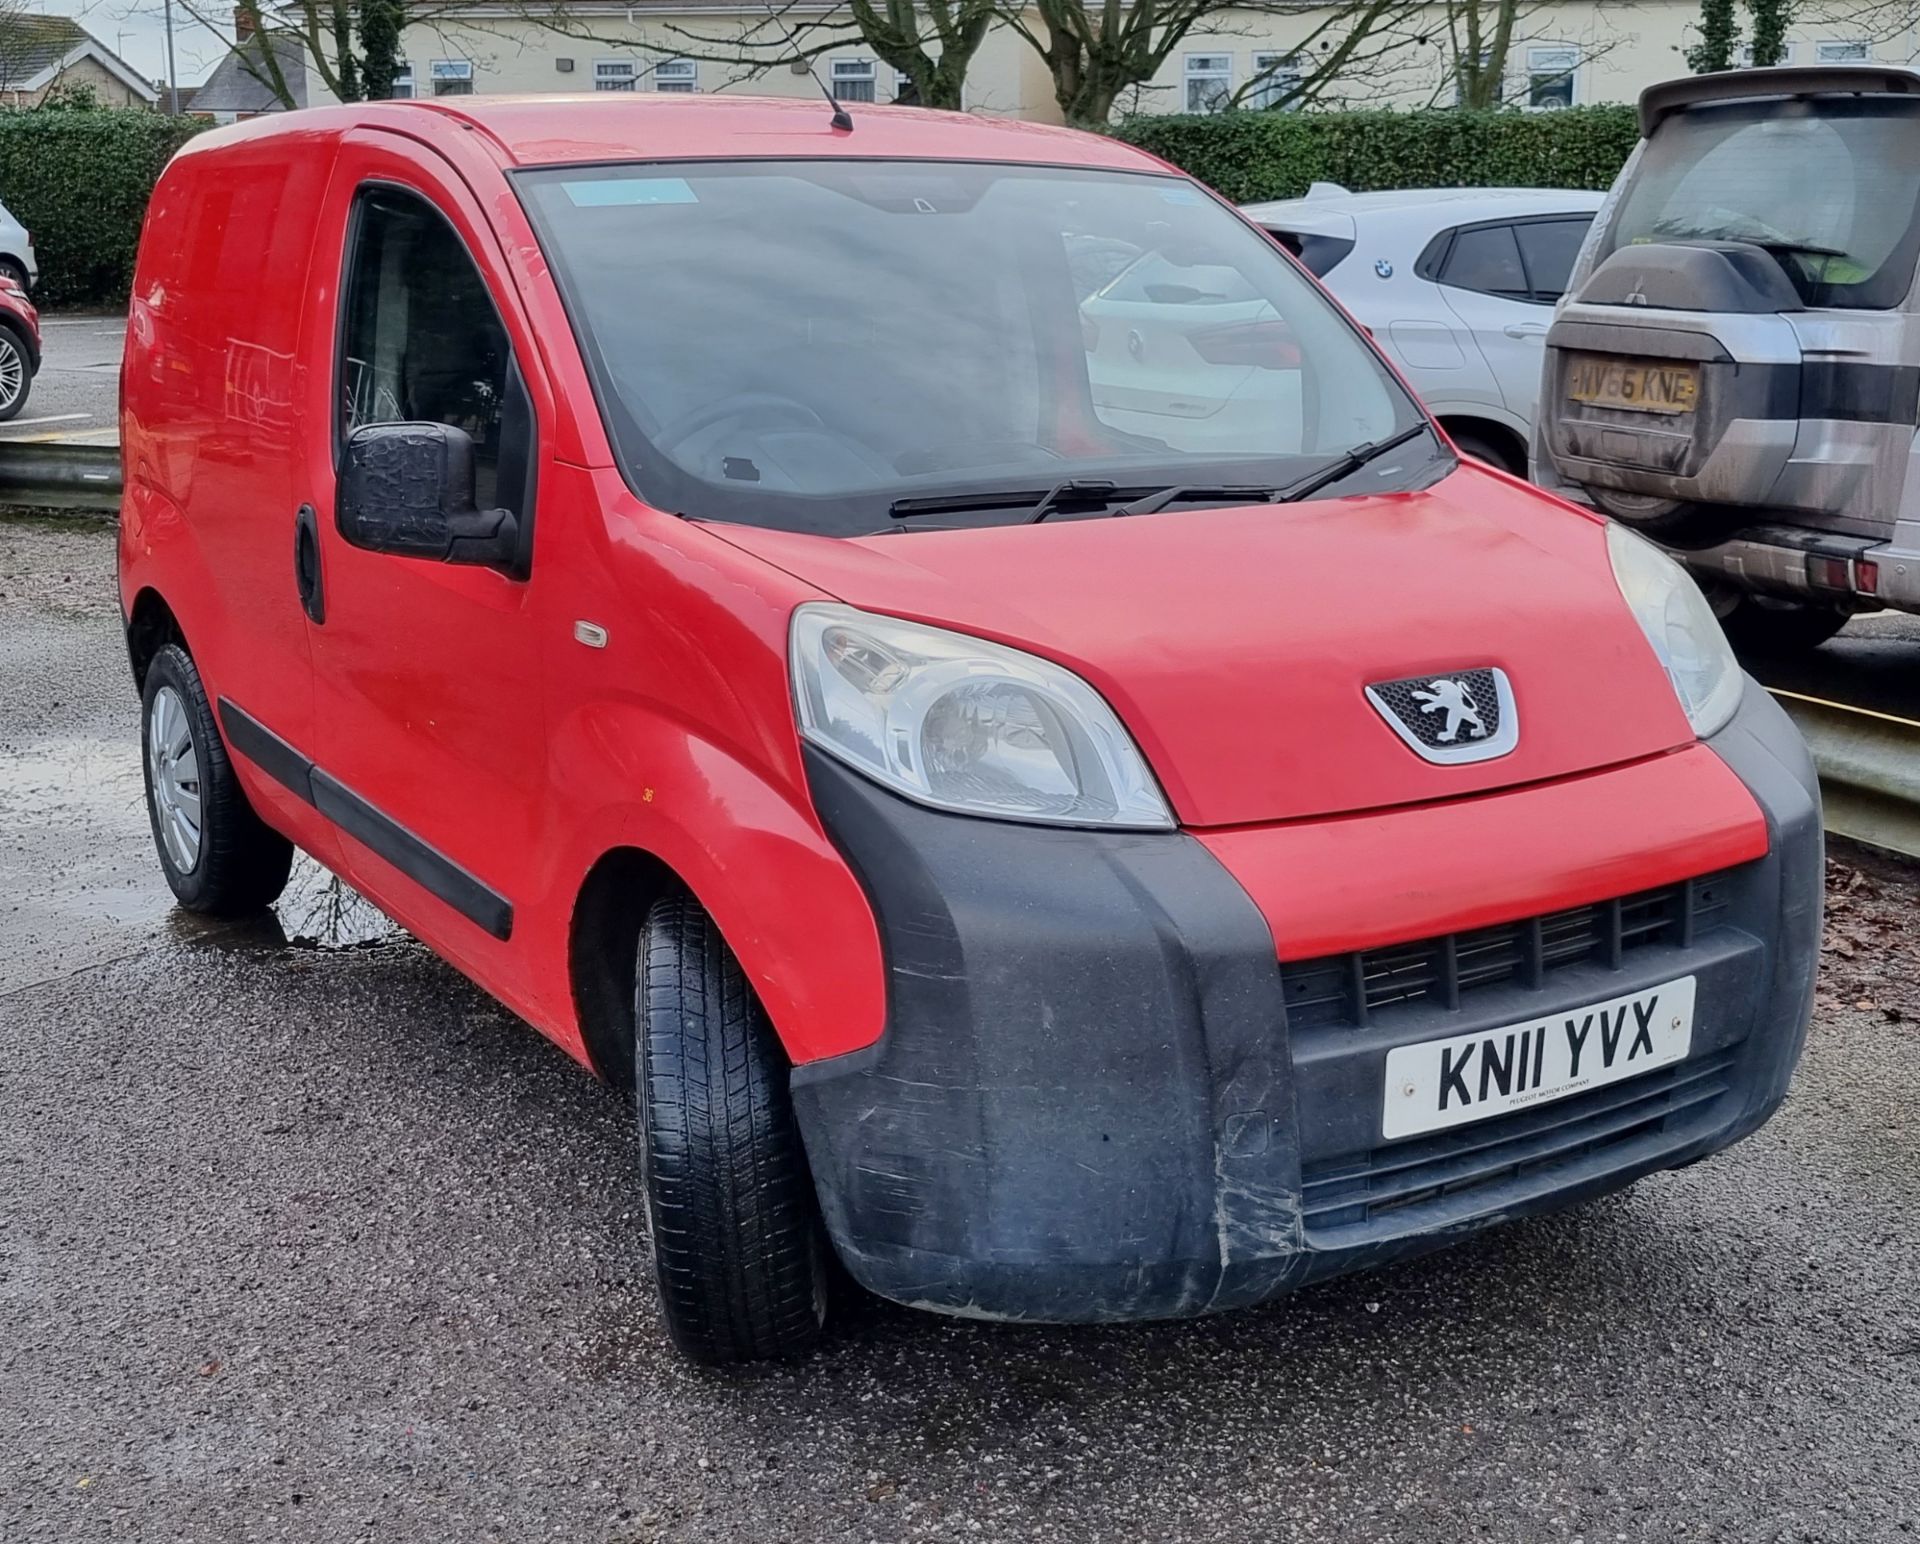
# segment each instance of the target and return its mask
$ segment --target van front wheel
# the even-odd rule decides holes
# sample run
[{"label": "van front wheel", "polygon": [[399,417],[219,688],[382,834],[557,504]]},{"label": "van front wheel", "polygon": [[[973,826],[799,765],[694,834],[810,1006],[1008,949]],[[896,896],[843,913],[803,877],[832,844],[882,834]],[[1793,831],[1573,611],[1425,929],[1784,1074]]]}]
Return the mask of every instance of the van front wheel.
[{"label": "van front wheel", "polygon": [[647,1217],[663,1315],[674,1346],[697,1362],[720,1364],[795,1355],[811,1346],[821,1334],[827,1307],[827,1258],[816,1198],[788,1093],[787,1067],[764,1012],[710,915],[688,896],[671,896],[654,903],[642,929],[636,975],[636,1087]]},{"label": "van front wheel", "polygon": [[201,678],[190,656],[176,642],[163,646],[149,663],[143,683],[142,756],[150,823],[165,877],[178,902],[189,911],[222,916],[244,915],[266,906],[279,896],[290,876],[292,843],[260,821],[240,786],[218,732]]}]

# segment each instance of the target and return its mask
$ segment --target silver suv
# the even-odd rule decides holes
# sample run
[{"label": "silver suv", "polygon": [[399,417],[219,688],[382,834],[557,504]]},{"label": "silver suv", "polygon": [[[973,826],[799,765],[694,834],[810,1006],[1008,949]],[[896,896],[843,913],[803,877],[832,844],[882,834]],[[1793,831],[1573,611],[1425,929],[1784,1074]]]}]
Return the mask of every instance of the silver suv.
[{"label": "silver suv", "polygon": [[1578,495],[1674,549],[1697,573],[1735,642],[1780,652],[1824,642],[1856,611],[1890,607],[1920,612],[1920,135],[1920,72],[1858,66],[1750,70],[1676,80],[1648,89],[1639,102],[1643,137],[1596,220],[1548,336],[1535,438],[1535,475],[1545,486]]}]

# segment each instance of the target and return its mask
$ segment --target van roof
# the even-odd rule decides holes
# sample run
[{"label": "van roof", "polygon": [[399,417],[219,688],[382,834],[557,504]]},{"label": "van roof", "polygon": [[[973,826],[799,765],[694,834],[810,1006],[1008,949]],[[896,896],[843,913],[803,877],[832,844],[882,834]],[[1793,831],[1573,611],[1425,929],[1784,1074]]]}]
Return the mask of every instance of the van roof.
[{"label": "van roof", "polygon": [[645,159],[862,157],[1019,162],[1165,172],[1159,159],[1107,137],[1055,126],[906,107],[852,104],[853,131],[834,130],[830,109],[823,97],[769,98],[730,95],[597,93],[585,95],[479,96],[354,104],[262,117],[196,138],[189,146],[312,132],[324,122],[337,133],[360,126],[400,129],[432,142],[436,125],[463,125],[486,135],[508,166],[537,166]]}]

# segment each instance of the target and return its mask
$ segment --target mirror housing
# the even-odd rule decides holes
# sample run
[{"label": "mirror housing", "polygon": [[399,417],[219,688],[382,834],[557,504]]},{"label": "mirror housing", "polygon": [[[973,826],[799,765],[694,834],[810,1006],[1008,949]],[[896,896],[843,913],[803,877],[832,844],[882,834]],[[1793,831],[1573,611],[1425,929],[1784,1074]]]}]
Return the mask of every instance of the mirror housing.
[{"label": "mirror housing", "polygon": [[336,525],[345,542],[366,550],[444,562],[516,568],[520,553],[518,522],[509,509],[478,510],[474,497],[474,444],[465,430],[439,423],[401,422],[368,425],[354,432],[347,441],[339,480]]}]

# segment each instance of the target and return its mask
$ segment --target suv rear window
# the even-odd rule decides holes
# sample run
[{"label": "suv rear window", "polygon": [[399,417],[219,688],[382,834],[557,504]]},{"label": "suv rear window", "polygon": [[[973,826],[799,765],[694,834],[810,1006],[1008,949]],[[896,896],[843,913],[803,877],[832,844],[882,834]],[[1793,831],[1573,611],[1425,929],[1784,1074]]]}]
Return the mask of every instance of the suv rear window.
[{"label": "suv rear window", "polygon": [[1703,239],[1745,241],[1766,249],[1779,263],[1807,305],[1884,309],[1899,305],[1910,287],[1920,232],[1920,104],[1903,98],[1845,97],[1806,101],[1752,100],[1699,106],[1665,119],[1650,137],[1603,242],[1603,256],[1630,244]]}]

